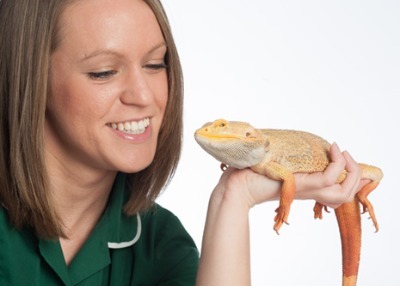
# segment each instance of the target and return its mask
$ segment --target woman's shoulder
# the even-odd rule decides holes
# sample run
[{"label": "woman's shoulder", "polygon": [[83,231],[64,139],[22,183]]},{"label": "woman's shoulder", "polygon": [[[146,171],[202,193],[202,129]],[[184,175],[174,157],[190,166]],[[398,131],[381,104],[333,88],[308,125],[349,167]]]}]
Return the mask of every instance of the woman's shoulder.
[{"label": "woman's shoulder", "polygon": [[[196,276],[199,258],[199,253],[194,241],[184,227],[178,217],[168,210],[156,204],[146,211],[140,214],[141,224],[141,237],[133,248],[136,255],[140,255],[142,263],[136,267],[141,268],[136,270],[141,273],[147,273],[155,285],[194,285]],[[145,257],[149,259],[142,259]]]},{"label": "woman's shoulder", "polygon": [[145,211],[140,214],[141,217],[146,220],[157,220],[164,221],[175,220],[179,220],[177,216],[171,211],[165,208],[160,205],[155,203],[155,204]]},{"label": "woman's shoulder", "polygon": [[4,207],[0,206],[0,257],[4,258],[3,256],[6,252],[10,254],[16,249],[18,249],[20,253],[24,252],[29,252],[34,248],[33,246],[36,241],[36,239],[31,230],[27,227],[17,228],[12,224],[9,218],[7,211]]},{"label": "woman's shoulder", "polygon": [[158,204],[154,204],[153,206],[146,211],[141,213],[140,217],[142,221],[142,227],[148,231],[153,232],[158,234],[162,233],[165,235],[178,236],[187,236],[191,240],[190,236],[183,225],[178,217],[174,213]]}]

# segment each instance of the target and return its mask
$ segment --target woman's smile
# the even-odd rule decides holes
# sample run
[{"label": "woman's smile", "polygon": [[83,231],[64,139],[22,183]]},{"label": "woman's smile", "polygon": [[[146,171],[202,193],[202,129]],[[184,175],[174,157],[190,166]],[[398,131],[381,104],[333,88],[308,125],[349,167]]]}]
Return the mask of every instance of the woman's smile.
[{"label": "woman's smile", "polygon": [[107,124],[112,130],[114,134],[115,134],[121,138],[129,141],[132,143],[143,143],[149,140],[152,134],[152,129],[150,123],[150,118],[146,118],[138,121],[134,121],[115,122]]},{"label": "woman's smile", "polygon": [[121,132],[131,134],[143,134],[148,126],[150,125],[150,118],[146,118],[138,121],[135,121],[115,122],[109,124],[110,127]]}]

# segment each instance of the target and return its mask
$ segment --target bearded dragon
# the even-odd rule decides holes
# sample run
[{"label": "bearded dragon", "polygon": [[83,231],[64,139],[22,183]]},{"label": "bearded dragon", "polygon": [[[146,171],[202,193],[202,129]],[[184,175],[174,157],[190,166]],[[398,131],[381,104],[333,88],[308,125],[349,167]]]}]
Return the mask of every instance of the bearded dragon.
[{"label": "bearded dragon", "polygon": [[[195,139],[203,149],[223,164],[240,169],[249,168],[260,174],[265,175],[274,180],[282,181],[279,205],[276,211],[274,230],[278,232],[283,223],[287,223],[291,205],[294,199],[295,193],[294,173],[306,173],[321,172],[325,170],[330,161],[329,151],[331,146],[325,139],[307,132],[291,130],[265,129],[256,129],[246,122],[230,121],[221,119],[206,124],[195,132]],[[372,205],[367,197],[378,185],[383,176],[382,171],[377,167],[359,163],[362,173],[362,178],[370,180],[357,194],[353,202],[343,204],[335,210],[341,236],[343,269],[342,286],[356,286],[361,248],[361,226],[360,203],[364,213],[368,211],[377,232],[379,228]],[[314,208],[314,217],[322,220],[322,210],[327,207],[317,202]],[[346,178],[345,169],[337,180],[338,184]]]}]

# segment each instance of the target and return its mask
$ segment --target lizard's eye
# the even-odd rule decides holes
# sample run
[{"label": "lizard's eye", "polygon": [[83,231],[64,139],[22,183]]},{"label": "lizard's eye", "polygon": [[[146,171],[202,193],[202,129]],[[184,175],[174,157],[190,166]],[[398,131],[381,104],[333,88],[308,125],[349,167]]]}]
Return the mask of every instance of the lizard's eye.
[{"label": "lizard's eye", "polygon": [[246,134],[246,137],[251,137],[251,133],[250,132],[246,132],[245,136]]},{"label": "lizard's eye", "polygon": [[227,125],[225,123],[221,123],[220,122],[219,127],[225,127]]}]

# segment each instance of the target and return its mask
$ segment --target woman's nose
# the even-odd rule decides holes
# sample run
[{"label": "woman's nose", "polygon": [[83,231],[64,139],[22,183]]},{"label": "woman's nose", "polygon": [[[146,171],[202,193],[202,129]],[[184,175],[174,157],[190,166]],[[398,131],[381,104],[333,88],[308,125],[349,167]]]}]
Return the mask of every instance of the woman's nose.
[{"label": "woman's nose", "polygon": [[154,98],[153,97],[152,91],[150,87],[146,78],[146,74],[140,69],[136,69],[138,70],[134,70],[126,75],[125,83],[125,87],[122,95],[121,96],[121,100],[124,104],[135,105],[140,105],[144,106],[152,103]]}]

